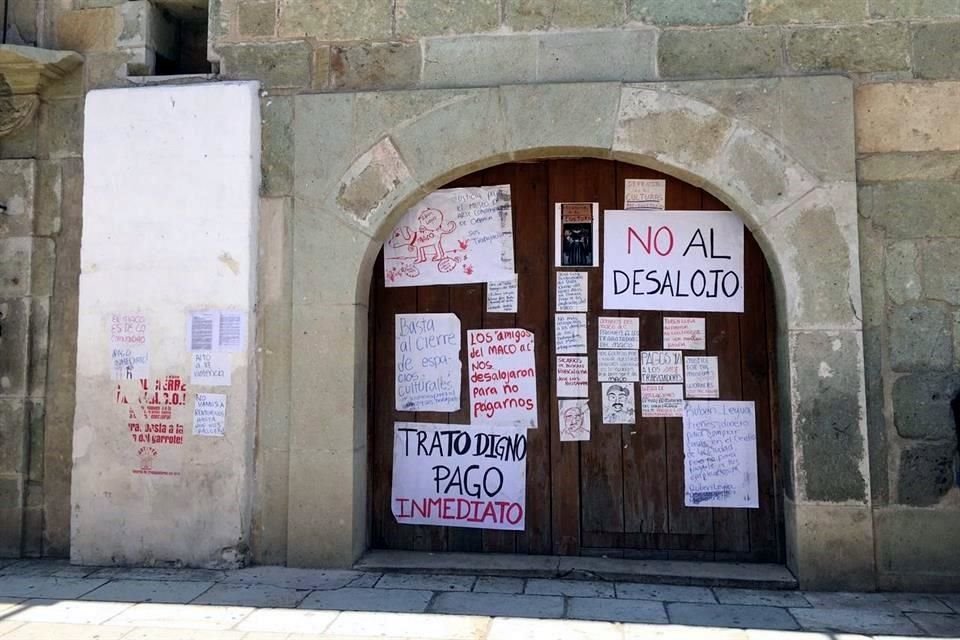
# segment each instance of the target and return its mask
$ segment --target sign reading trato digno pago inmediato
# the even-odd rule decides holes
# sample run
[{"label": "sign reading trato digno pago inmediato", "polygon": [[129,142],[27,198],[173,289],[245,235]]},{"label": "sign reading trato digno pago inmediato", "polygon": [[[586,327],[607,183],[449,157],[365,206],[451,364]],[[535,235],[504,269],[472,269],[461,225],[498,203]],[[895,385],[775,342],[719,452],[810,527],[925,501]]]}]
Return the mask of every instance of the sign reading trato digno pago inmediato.
[{"label": "sign reading trato digno pago inmediato", "polygon": [[744,283],[744,231],[742,221],[732,212],[704,211],[606,211],[604,222],[603,307],[612,310],[648,310],[742,312]]}]

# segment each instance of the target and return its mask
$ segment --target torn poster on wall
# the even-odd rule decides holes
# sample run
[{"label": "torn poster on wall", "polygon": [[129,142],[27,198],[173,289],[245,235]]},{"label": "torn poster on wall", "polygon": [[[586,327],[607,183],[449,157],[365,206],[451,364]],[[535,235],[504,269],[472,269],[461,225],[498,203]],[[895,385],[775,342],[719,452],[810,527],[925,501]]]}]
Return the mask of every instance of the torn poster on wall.
[{"label": "torn poster on wall", "polygon": [[196,397],[193,418],[193,435],[199,436],[220,437],[225,436],[226,402],[226,394],[214,394],[198,393]]},{"label": "torn poster on wall", "polygon": [[138,380],[134,388],[125,383],[116,384],[114,400],[126,411],[125,421],[126,429],[132,440],[132,454],[136,460],[133,470],[134,474],[143,475],[180,476],[185,417],[184,413],[187,402],[187,388],[180,376],[172,375],[161,378]]},{"label": "torn poster on wall", "polygon": [[461,339],[461,325],[458,316],[450,313],[422,314],[396,314],[395,319],[395,407],[397,411],[450,412],[459,411],[461,404],[461,382],[462,364],[460,359]]},{"label": "torn poster on wall", "polygon": [[227,386],[231,385],[232,363],[232,354],[228,352],[201,351],[191,353],[191,384],[203,386]]},{"label": "torn poster on wall", "polygon": [[523,328],[468,330],[470,407],[472,424],[514,424],[536,429],[538,421],[536,365],[535,360],[535,338],[533,333]]},{"label": "torn poster on wall", "polygon": [[555,354],[582,354],[587,352],[587,323],[586,314],[580,313],[558,313],[554,315],[555,325],[554,337],[555,341]]},{"label": "torn poster on wall", "polygon": [[598,349],[639,349],[639,318],[621,317],[598,317]]},{"label": "torn poster on wall", "polygon": [[636,420],[635,409],[634,384],[630,383],[602,383],[602,415],[604,424],[635,424]]},{"label": "torn poster on wall", "polygon": [[699,357],[689,356],[684,359],[686,394],[688,398],[719,398],[719,382],[718,357],[714,356]]},{"label": "torn poster on wall", "polygon": [[557,397],[563,397],[583,398],[588,397],[588,356],[556,356],[556,371]]},{"label": "torn poster on wall", "polygon": [[556,276],[556,312],[588,312],[588,274],[584,272],[567,272],[557,271]]},{"label": "torn poster on wall", "polygon": [[667,417],[682,417],[684,404],[683,385],[677,384],[641,384],[641,414],[644,418]]},{"label": "torn poster on wall", "polygon": [[751,401],[687,401],[683,413],[683,430],[685,482],[685,506],[692,507],[737,508],[758,508],[758,487],[755,404]]},{"label": "torn poster on wall", "polygon": [[522,531],[525,527],[525,506],[527,441],[524,427],[508,425],[458,425],[397,422],[395,428],[391,504],[392,513],[399,524],[431,525]]},{"label": "torn poster on wall", "polygon": [[384,243],[384,271],[386,287],[394,287],[492,282],[510,279],[514,274],[513,233],[510,185],[437,190],[406,212]]},{"label": "torn poster on wall", "polygon": [[190,312],[188,316],[187,338],[188,342],[188,351],[207,351],[240,352],[245,351],[247,328],[247,312],[230,310],[207,310]]},{"label": "torn poster on wall", "polygon": [[559,425],[561,441],[589,441],[591,430],[589,403],[587,399],[560,399],[559,404]]},{"label": "torn poster on wall", "polygon": [[744,231],[741,219],[731,212],[672,211],[668,212],[633,211],[605,211],[604,223],[603,307],[607,309],[743,312],[743,259]]},{"label": "torn poster on wall", "polygon": [[555,267],[599,267],[599,203],[555,203]]},{"label": "torn poster on wall", "polygon": [[110,338],[111,380],[131,380],[149,377],[148,321],[145,315],[140,313],[115,313],[110,315]]},{"label": "torn poster on wall", "polygon": [[597,353],[598,380],[602,382],[633,382],[640,380],[640,371],[638,351],[631,349],[599,349]]},{"label": "torn poster on wall", "polygon": [[706,339],[705,318],[679,317],[663,317],[663,348],[667,350],[706,350]]},{"label": "torn poster on wall", "polygon": [[629,210],[664,210],[666,198],[666,180],[660,179],[625,179],[625,202],[624,209]]},{"label": "torn poster on wall", "polygon": [[514,274],[510,279],[499,281],[488,282],[486,285],[486,309],[487,313],[516,313],[518,309],[518,275]]}]

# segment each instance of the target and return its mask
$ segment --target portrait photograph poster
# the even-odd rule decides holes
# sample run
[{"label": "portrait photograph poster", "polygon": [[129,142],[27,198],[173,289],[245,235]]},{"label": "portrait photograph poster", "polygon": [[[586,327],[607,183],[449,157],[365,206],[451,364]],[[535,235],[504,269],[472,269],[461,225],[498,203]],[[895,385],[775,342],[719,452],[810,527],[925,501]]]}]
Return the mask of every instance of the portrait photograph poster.
[{"label": "portrait photograph poster", "polygon": [[555,203],[555,267],[599,267],[599,202],[585,203]]}]

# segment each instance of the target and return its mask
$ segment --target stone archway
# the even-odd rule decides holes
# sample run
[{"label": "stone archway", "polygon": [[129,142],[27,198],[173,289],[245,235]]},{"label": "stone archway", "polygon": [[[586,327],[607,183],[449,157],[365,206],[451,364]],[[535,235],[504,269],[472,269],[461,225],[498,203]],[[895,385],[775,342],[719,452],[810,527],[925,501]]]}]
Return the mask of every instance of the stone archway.
[{"label": "stone archway", "polygon": [[[870,588],[875,580],[863,379],[857,225],[850,83],[842,78],[821,78],[624,85],[614,83],[516,86],[443,91],[421,91],[297,96],[295,103],[292,332],[292,386],[287,542],[288,565],[347,566],[364,550],[366,540],[367,298],[373,262],[396,217],[434,188],[477,169],[517,159],[574,156],[609,158],[649,166],[706,189],[740,214],[761,245],[777,282],[780,378],[788,562],[804,587]],[[846,114],[839,118],[820,118],[826,104]]]}]

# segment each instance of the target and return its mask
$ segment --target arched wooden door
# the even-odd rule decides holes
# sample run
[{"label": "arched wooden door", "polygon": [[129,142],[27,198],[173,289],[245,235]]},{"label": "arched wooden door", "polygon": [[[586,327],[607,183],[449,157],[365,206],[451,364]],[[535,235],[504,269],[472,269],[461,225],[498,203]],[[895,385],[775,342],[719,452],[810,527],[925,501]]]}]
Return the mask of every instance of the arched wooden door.
[{"label": "arched wooden door", "polygon": [[[723,204],[703,190],[650,169],[599,159],[564,159],[502,165],[471,174],[446,186],[455,187],[511,184],[516,268],[519,277],[519,298],[517,314],[486,314],[484,285],[384,288],[382,252],[375,268],[370,297],[370,432],[371,547],[431,551],[468,551],[770,562],[783,562],[782,511],[775,385],[775,320],[772,281],[762,253],[749,231],[745,231],[745,313],[671,313],[667,315],[706,317],[707,351],[684,353],[719,357],[720,399],[756,402],[759,509],[685,508],[682,427],[681,418],[642,419],[638,404],[636,425],[603,425],[600,402],[591,402],[592,433],[589,442],[559,442],[553,347],[555,272],[553,265],[554,202],[599,202],[600,210],[623,208],[625,178],[665,179],[667,210],[727,210]],[[394,421],[469,424],[468,402],[456,413],[415,413],[394,411],[394,318],[397,313],[451,312],[459,316],[464,334],[468,329],[520,327],[535,333],[540,429],[528,431],[526,529],[523,533],[397,524],[390,510]],[[590,372],[596,371],[597,317],[614,315],[639,317],[642,350],[662,349],[662,312],[603,311],[601,269],[589,269],[588,343]],[[600,384],[591,375],[590,398],[600,398]],[[465,366],[460,397],[469,398]]]}]

